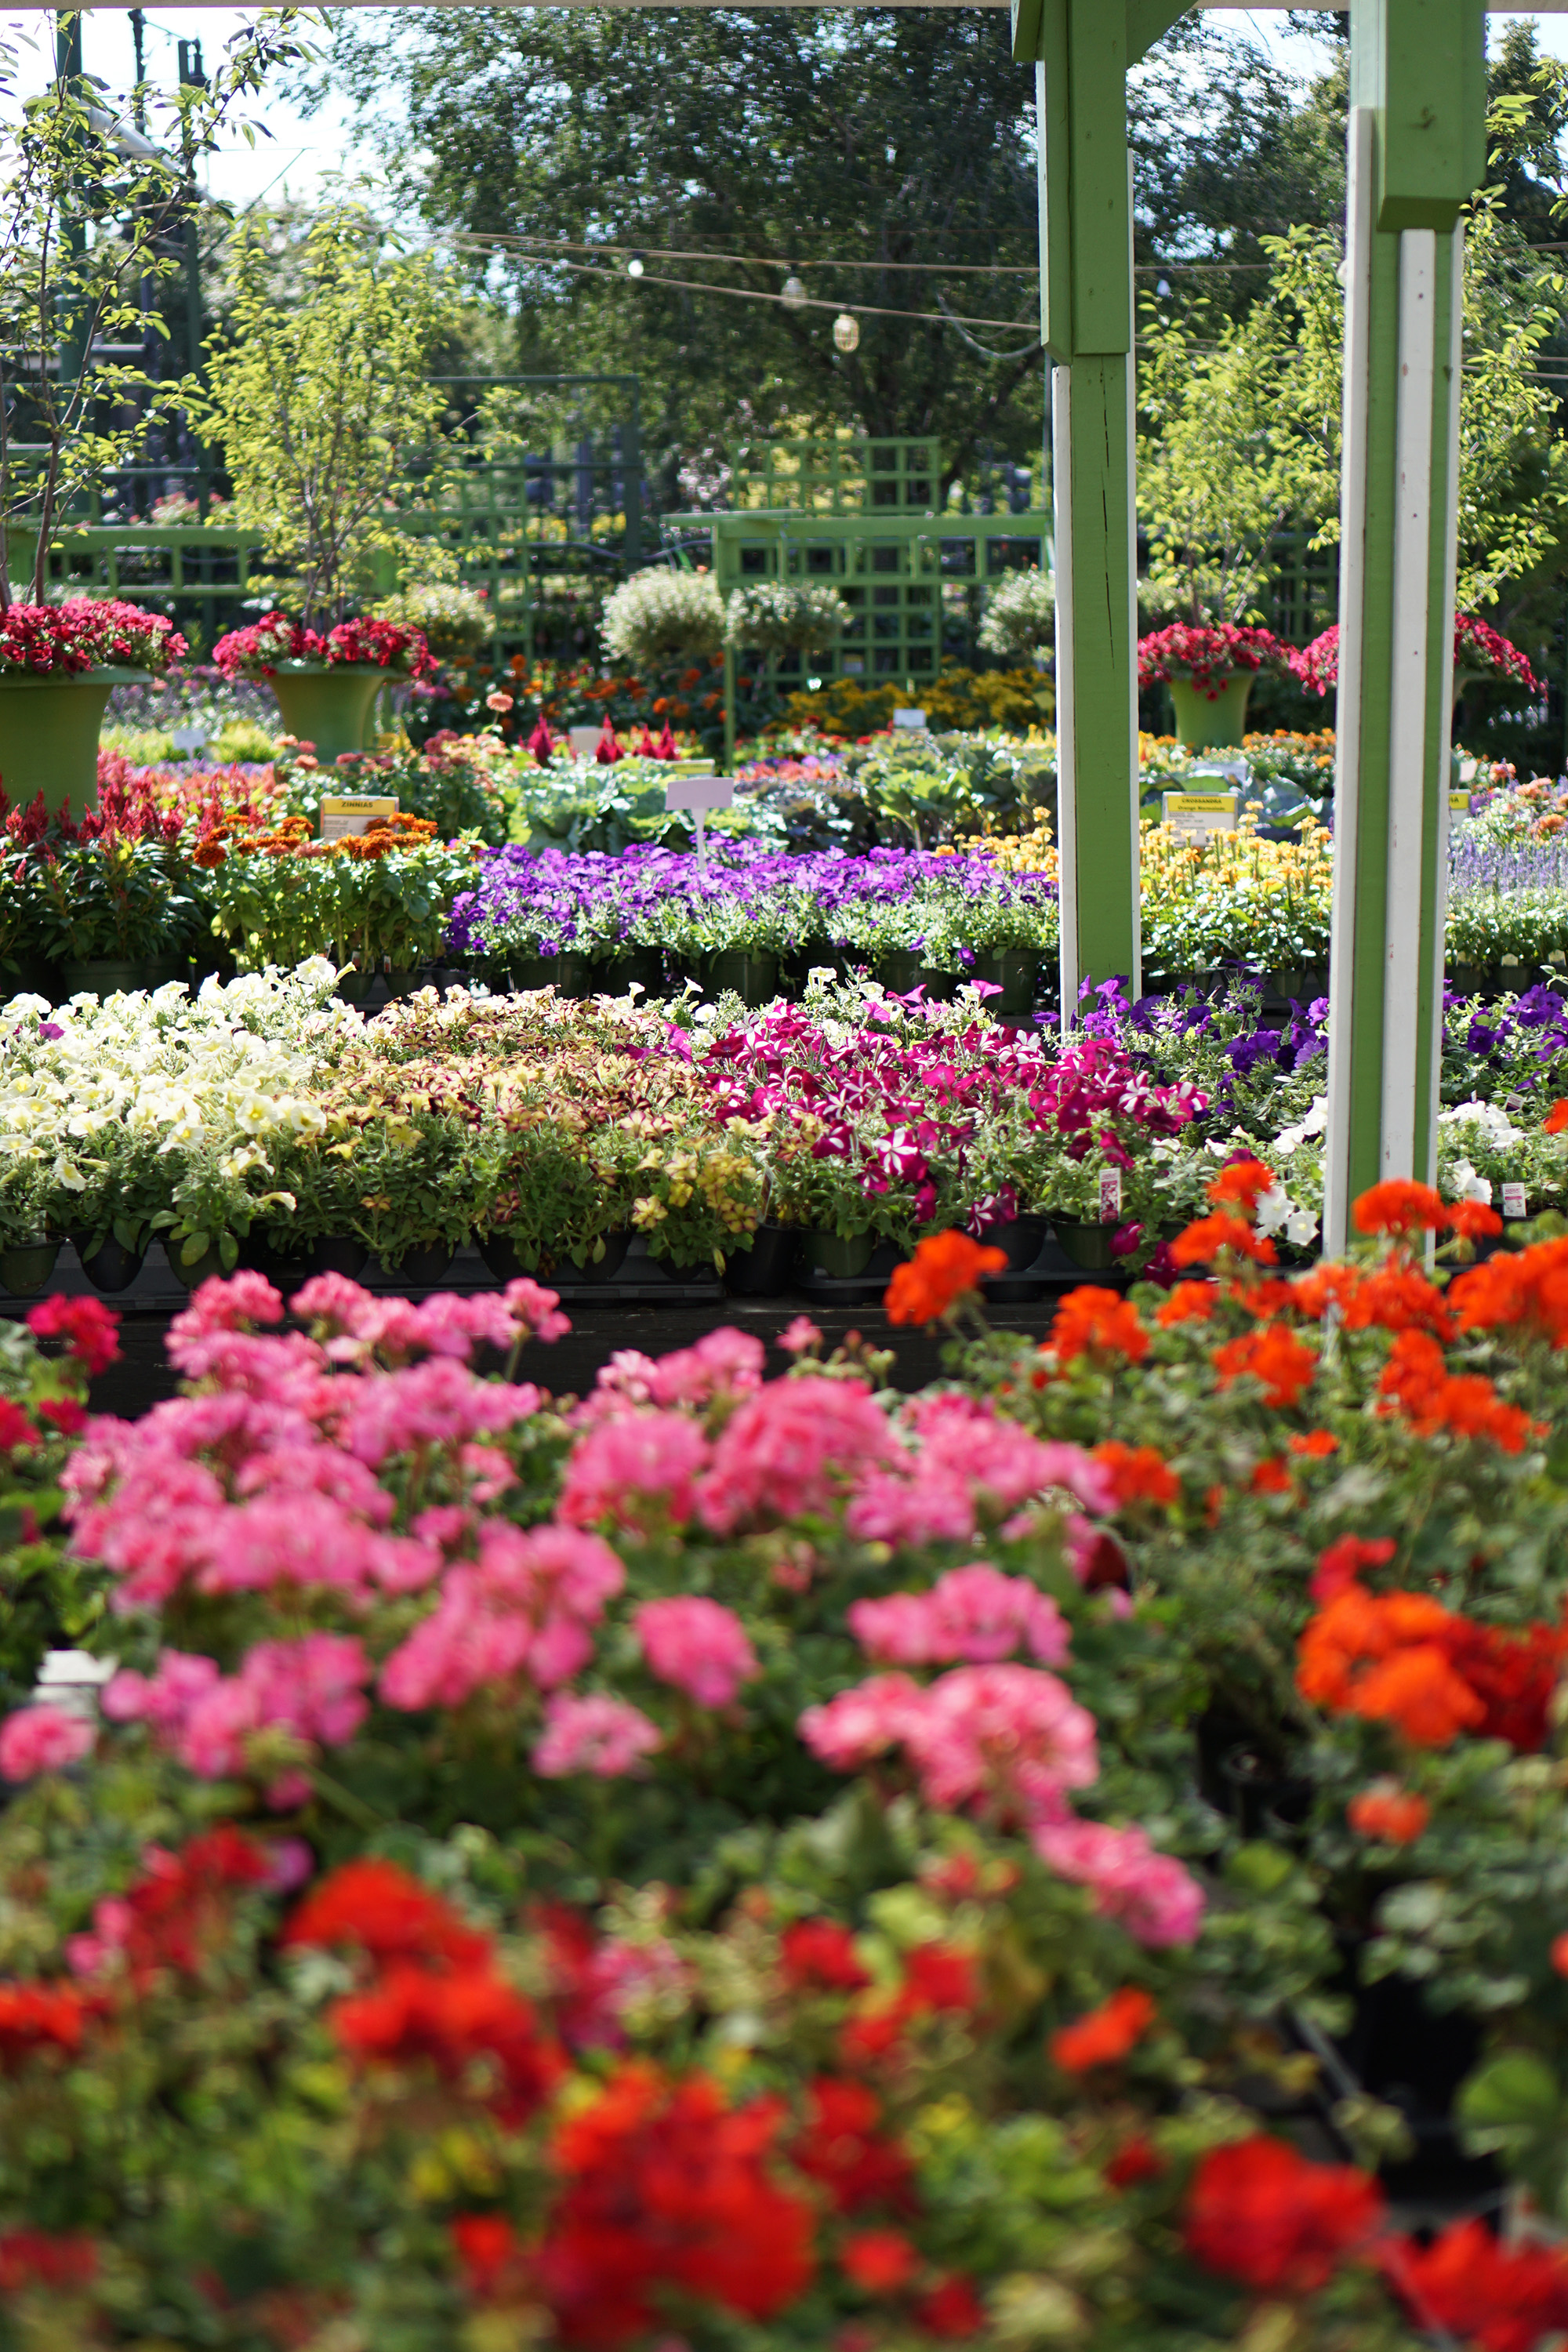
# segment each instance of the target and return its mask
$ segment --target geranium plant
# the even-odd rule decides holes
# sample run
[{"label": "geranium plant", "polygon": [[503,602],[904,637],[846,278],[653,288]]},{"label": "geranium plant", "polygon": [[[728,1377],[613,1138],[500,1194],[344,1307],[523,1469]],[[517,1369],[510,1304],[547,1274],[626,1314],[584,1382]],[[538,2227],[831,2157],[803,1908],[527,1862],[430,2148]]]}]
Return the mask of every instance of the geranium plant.
[{"label": "geranium plant", "polygon": [[287,667],[350,666],[381,667],[398,677],[421,677],[435,669],[422,632],[412,625],[384,620],[361,619],[341,622],[323,635],[292,621],[285,613],[277,611],[218,639],[213,649],[213,664],[228,677],[262,679]]},{"label": "geranium plant", "polygon": [[1266,671],[1283,672],[1289,667],[1289,649],[1268,628],[1227,622],[1173,624],[1139,640],[1138,648],[1140,687],[1175,681],[1189,683],[1209,699],[1216,699],[1222,688],[1235,676]]}]

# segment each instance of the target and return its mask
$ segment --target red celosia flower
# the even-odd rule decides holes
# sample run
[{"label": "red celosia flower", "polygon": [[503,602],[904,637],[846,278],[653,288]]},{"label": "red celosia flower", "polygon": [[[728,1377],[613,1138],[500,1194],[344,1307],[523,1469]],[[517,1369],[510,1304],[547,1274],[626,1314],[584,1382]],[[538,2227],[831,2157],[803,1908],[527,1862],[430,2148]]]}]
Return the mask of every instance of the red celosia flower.
[{"label": "red celosia flower", "polygon": [[895,1269],[884,1297],[889,1321],[900,1324],[930,1323],[947,1316],[961,1298],[975,1291],[983,1276],[1003,1273],[1007,1264],[1005,1251],[978,1244],[960,1231],[952,1230],[921,1239],[917,1244],[913,1259]]},{"label": "red celosia flower", "polygon": [[853,1938],[847,1930],[833,1921],[808,1918],[786,1927],[781,1938],[781,1959],[785,1980],[793,1990],[805,1991],[840,1990],[853,1991],[864,1989],[872,1979],[857,1955]]},{"label": "red celosia flower", "polygon": [[35,2286],[56,2292],[79,2291],[92,2284],[99,2272],[98,2248],[91,2239],[79,2235],[54,2235],[26,2227],[0,2233],[0,2294],[15,2294]]},{"label": "red celosia flower", "polygon": [[1094,2066],[1117,2063],[1127,2055],[1146,2032],[1157,2015],[1156,2004],[1147,1992],[1138,1988],[1122,1988],[1094,2010],[1052,2033],[1047,2045],[1053,2061],[1067,2073],[1085,2073]]},{"label": "red celosia flower", "polygon": [[891,2294],[908,2284],[919,2265],[919,2252],[906,2236],[894,2230],[868,2230],[847,2236],[840,2247],[839,2262],[847,2276],[865,2293],[875,2295]]},{"label": "red celosia flower", "polygon": [[1424,2249],[1408,2237],[1389,2240],[1380,2252],[1381,2264],[1418,2326],[1426,2331],[1444,2330],[1488,2352],[1531,2352],[1542,2337],[1568,2329],[1568,2253],[1562,2248],[1524,2242],[1504,2247],[1479,2219],[1452,2224]]},{"label": "red celosia flower", "polygon": [[879,2131],[883,2111],[875,2093],[860,2082],[820,2076],[807,2087],[806,2123],[790,2147],[790,2158],[796,2168],[826,2190],[837,2210],[847,2215],[880,2202],[902,2210],[911,2208],[912,2161],[895,2139]]},{"label": "red celosia flower", "polygon": [[121,1357],[118,1340],[119,1316],[91,1297],[67,1297],[57,1294],[44,1300],[27,1313],[27,1328],[39,1338],[64,1336],[70,1354],[84,1364],[89,1377],[97,1376]]},{"label": "red celosia flower", "polygon": [[499,2084],[486,2089],[481,2098],[505,2123],[516,2126],[536,2110],[562,2074],[562,2061],[554,2045],[540,2033],[531,2004],[484,1966],[442,1975],[400,1961],[391,1965],[372,1990],[337,2000],[329,2012],[329,2021],[342,2048],[358,2060],[403,2066],[427,2059],[445,2080],[459,2086],[476,2062],[483,2060],[499,2077]]},{"label": "red celosia flower", "polygon": [[1093,1457],[1110,1472],[1118,1507],[1125,1507],[1142,1502],[1165,1506],[1180,1499],[1182,1482],[1155,1447],[1148,1444],[1133,1448],[1118,1440],[1106,1440],[1093,1449]]},{"label": "red celosia flower", "polygon": [[1184,2241],[1188,2252],[1205,2267],[1264,2294],[1306,2294],[1324,2285],[1338,2267],[1369,2250],[1384,2221],[1384,2199],[1374,2179],[1354,2168],[1310,2163],[1284,2141],[1261,2134],[1208,2152],[1196,2168],[1185,2205]]},{"label": "red celosia flower", "polygon": [[1221,1213],[1191,1222],[1170,1244],[1172,1261],[1179,1267],[1211,1263],[1226,1249],[1258,1263],[1272,1265],[1278,1261],[1273,1241],[1258,1234],[1244,1220]]},{"label": "red celosia flower", "polygon": [[1211,1356],[1218,1384],[1224,1387],[1240,1377],[1250,1377],[1262,1383],[1265,1402],[1273,1408],[1292,1407],[1317,1375],[1318,1360],[1315,1351],[1282,1326],[1270,1323],[1223,1344]]},{"label": "red celosia flower", "polygon": [[1133,2134],[1105,2166],[1105,2179],[1110,2186],[1126,2189],[1162,2176],[1167,2168],[1164,2160],[1144,2135]]},{"label": "red celosia flower", "polygon": [[980,2332],[987,2316],[971,2281],[958,2273],[945,2278],[916,2302],[915,2323],[927,2333],[945,2340],[963,2340]]},{"label": "red celosia flower", "polygon": [[1059,1304],[1046,1344],[1064,1364],[1082,1355],[1121,1355],[1133,1363],[1142,1360],[1151,1340],[1135,1307],[1110,1290],[1086,1285],[1068,1292]]},{"label": "red celosia flower", "polygon": [[701,2074],[673,2084],[648,2064],[624,2065],[592,2103],[562,2124],[552,2145],[551,2157],[566,2184],[547,2223],[539,2272],[563,2341],[614,2348],[655,2325],[659,2290],[669,2286],[754,2321],[770,2320],[805,2293],[814,2276],[813,2215],[805,2200],[779,2186],[765,2167],[783,2116],[779,2102],[763,2097],[729,2109],[717,2084]]},{"label": "red celosia flower", "polygon": [[441,1960],[459,1968],[473,1968],[486,1961],[493,1949],[490,1937],[468,1927],[442,1897],[390,1861],[368,1856],[345,1864],[320,1882],[297,1908],[279,1939],[285,1946],[348,1944],[359,1947],[383,1963],[396,1959]]},{"label": "red celosia flower", "polygon": [[1346,1534],[1320,1552],[1317,1567],[1308,1588],[1310,1598],[1319,1602],[1326,1601],[1348,1585],[1356,1581],[1364,1568],[1384,1566],[1394,1558],[1397,1547],[1392,1538],[1365,1538]]},{"label": "red celosia flower", "polygon": [[1218,1286],[1209,1280],[1187,1280],[1175,1283],[1165,1299],[1156,1310],[1154,1319],[1163,1328],[1173,1328],[1192,1320],[1207,1320],[1219,1298]]},{"label": "red celosia flower", "polygon": [[1417,1793],[1403,1790],[1397,1782],[1376,1781],[1352,1798],[1346,1809],[1351,1826],[1362,1836],[1386,1843],[1404,1845],[1421,1836],[1430,1821],[1430,1803]]}]

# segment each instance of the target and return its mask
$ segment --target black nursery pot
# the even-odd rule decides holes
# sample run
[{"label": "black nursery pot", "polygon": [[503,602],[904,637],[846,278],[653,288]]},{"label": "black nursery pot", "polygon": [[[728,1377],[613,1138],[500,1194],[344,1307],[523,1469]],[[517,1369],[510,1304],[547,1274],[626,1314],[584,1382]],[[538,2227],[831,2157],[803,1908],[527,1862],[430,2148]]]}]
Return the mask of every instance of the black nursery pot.
[{"label": "black nursery pot", "polygon": [[128,1251],[111,1234],[89,1255],[89,1234],[74,1233],[70,1237],[77,1249],[85,1275],[95,1289],[109,1296],[122,1292],[134,1281],[143,1264],[146,1244]]},{"label": "black nursery pot", "polygon": [[980,1238],[983,1245],[1001,1248],[1006,1255],[1008,1272],[1016,1273],[1033,1265],[1044,1245],[1048,1228],[1047,1219],[1027,1215],[987,1224],[983,1230]]},{"label": "black nursery pot", "polygon": [[454,1253],[451,1244],[442,1242],[410,1250],[395,1265],[384,1260],[389,1278],[411,1288],[429,1288],[444,1279],[450,1268]]},{"label": "black nursery pot", "polygon": [[764,1223],[757,1227],[750,1251],[736,1250],[727,1258],[725,1278],[726,1287],[735,1296],[773,1297],[784,1293],[790,1286],[799,1234],[798,1229]]}]

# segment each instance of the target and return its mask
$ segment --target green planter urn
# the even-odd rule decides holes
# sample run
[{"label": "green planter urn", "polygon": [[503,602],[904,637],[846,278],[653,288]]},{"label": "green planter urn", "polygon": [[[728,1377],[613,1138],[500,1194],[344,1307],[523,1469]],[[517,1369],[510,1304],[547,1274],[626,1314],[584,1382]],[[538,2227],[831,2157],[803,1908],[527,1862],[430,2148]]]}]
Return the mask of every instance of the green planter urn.
[{"label": "green planter urn", "polygon": [[96,805],[100,729],[111,688],[119,683],[143,683],[152,673],[130,667],[96,666],[85,671],[37,674],[0,670],[0,781],[14,808],[28,806],[41,792],[51,816],[67,808],[79,817]]},{"label": "green planter urn", "polygon": [[286,732],[313,744],[318,761],[325,767],[343,753],[363,751],[374,699],[391,674],[380,665],[334,664],[296,664],[279,667],[266,675],[275,695]]},{"label": "green planter urn", "polygon": [[1244,740],[1247,700],[1256,672],[1243,671],[1228,674],[1213,698],[1188,677],[1173,677],[1167,682],[1175,715],[1177,741],[1184,748],[1198,751],[1219,748],[1239,748]]}]

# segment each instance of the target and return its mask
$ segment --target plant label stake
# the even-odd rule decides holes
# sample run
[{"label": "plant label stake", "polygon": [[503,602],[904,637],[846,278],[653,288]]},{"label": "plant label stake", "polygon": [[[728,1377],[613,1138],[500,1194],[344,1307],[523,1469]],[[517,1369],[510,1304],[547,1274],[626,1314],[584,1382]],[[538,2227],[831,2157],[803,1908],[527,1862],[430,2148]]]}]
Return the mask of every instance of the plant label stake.
[{"label": "plant label stake", "polygon": [[920,731],[927,730],[929,723],[927,714],[923,709],[900,708],[894,710],[892,716],[892,724],[895,729]]},{"label": "plant label stake", "polygon": [[682,777],[667,783],[665,796],[666,812],[691,811],[695,820],[696,853],[699,872],[705,871],[704,812],[732,806],[735,780],[709,775]]},{"label": "plant label stake", "polygon": [[390,817],[399,813],[399,798],[360,795],[323,795],[320,804],[320,836],[324,842],[366,832],[372,817]]},{"label": "plant label stake", "polygon": [[1167,792],[1163,794],[1163,821],[1182,837],[1205,843],[1212,833],[1237,831],[1239,813],[1239,795],[1233,792]]},{"label": "plant label stake", "polygon": [[1099,1181],[1100,1202],[1100,1221],[1102,1224],[1120,1223],[1122,1213],[1122,1171],[1117,1167],[1101,1170]]}]

